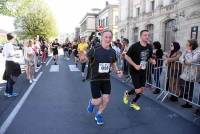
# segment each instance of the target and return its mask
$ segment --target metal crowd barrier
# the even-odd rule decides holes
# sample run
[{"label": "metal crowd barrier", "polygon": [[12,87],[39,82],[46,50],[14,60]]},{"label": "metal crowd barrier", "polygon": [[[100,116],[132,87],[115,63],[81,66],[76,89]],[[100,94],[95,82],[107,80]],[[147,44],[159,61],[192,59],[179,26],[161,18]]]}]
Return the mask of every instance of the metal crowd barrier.
[{"label": "metal crowd barrier", "polygon": [[153,64],[148,63],[147,68],[146,78],[147,84],[154,88],[160,89],[161,91],[160,95],[158,95],[157,99],[161,99],[161,103],[162,102],[166,99],[168,95],[172,95],[183,99],[183,100],[188,102],[199,107],[200,107],[200,64],[193,64],[189,65],[183,64],[178,61],[176,62],[172,62],[165,65],[163,59],[158,59],[156,65],[151,65]]}]

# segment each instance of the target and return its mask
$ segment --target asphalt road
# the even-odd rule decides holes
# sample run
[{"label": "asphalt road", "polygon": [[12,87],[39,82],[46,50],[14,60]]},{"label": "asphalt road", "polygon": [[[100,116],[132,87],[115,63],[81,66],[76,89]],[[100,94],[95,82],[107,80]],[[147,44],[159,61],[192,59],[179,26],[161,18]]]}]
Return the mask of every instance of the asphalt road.
[{"label": "asphalt road", "polygon": [[[112,78],[112,91],[111,100],[104,114],[105,125],[101,126],[97,126],[94,120],[94,114],[87,114],[86,107],[91,96],[89,82],[82,82],[80,72],[76,69],[74,69],[74,64],[71,60],[65,61],[61,55],[59,62],[59,66],[53,66],[53,60],[48,66],[44,66],[40,71],[43,72],[38,80],[16,116],[7,129],[6,134],[102,134],[100,133],[107,134],[199,134],[200,128],[192,123],[186,120],[153,101],[143,96],[139,102],[142,109],[141,111],[134,111],[122,102],[123,91],[128,88],[127,86],[117,80]],[[23,79],[17,83],[24,90],[19,98],[15,98],[15,104],[12,104],[8,109],[1,113],[0,118],[0,122],[2,125],[12,110],[12,109],[19,101],[23,94],[30,85],[24,83],[24,78],[20,78]],[[1,99],[1,101],[6,101],[7,98]]]}]

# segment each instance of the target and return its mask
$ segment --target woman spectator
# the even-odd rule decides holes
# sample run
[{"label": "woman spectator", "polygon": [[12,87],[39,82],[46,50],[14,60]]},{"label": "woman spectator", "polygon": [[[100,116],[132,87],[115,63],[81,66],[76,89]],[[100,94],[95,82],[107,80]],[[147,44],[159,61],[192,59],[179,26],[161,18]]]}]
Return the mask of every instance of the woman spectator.
[{"label": "woman spectator", "polygon": [[[196,40],[188,40],[188,42],[186,46],[186,50],[180,58],[180,60],[183,65],[183,71],[180,77],[181,95],[184,99],[189,101],[192,102],[193,93],[194,87],[194,82],[200,82],[200,73],[198,71],[198,65],[196,65],[200,63],[200,49],[198,48],[198,44]],[[192,106],[187,102],[183,105],[181,106],[184,108],[191,108]]]},{"label": "woman spectator", "polygon": [[46,52],[48,48],[45,43],[45,41],[43,41],[42,40],[41,45],[42,59],[42,63],[46,63],[46,56],[47,58]]},{"label": "woman spectator", "polygon": [[28,44],[26,50],[26,54],[27,58],[26,56],[27,64],[27,78],[28,78],[30,83],[32,83],[34,80],[35,82],[34,77],[34,56],[35,54],[32,48],[32,41],[30,40],[29,39]]},{"label": "woman spectator", "polygon": [[122,42],[123,44],[123,50],[122,54],[123,64],[123,70],[125,75],[128,76],[128,63],[125,59],[125,54],[127,53],[129,46],[129,40],[125,38],[124,38]]},{"label": "woman spectator", "polygon": [[[171,49],[168,55],[165,55],[167,56],[163,58],[165,59],[164,62],[167,66],[168,65],[167,81],[167,85],[166,90],[170,91],[172,93],[177,95],[178,96],[180,95],[179,78],[181,71],[181,65],[178,63],[177,62],[182,54],[182,52],[180,50],[180,46],[178,42],[172,42],[170,46],[170,50]],[[178,98],[176,96],[172,95],[171,94],[170,100],[173,101],[178,101]]]},{"label": "woman spectator", "polygon": [[35,37],[32,48],[34,52],[35,56],[34,54],[34,67],[36,73],[39,65],[38,64],[39,53],[40,47],[39,40],[38,42],[36,38]]},{"label": "woman spectator", "polygon": [[112,47],[115,51],[117,59],[117,65],[120,66],[121,66],[121,61],[120,63],[121,58],[120,60],[121,51],[119,47],[117,42],[114,42],[112,45]]},{"label": "woman spectator", "polygon": [[3,80],[5,80],[7,81],[6,85],[6,89],[4,93],[5,96],[10,97],[15,97],[19,94],[14,92],[13,91],[13,87],[18,77],[21,73],[21,69],[19,64],[15,62],[18,55],[14,49],[14,47],[13,45],[15,41],[15,38],[13,34],[12,33],[8,33],[7,36],[8,43],[5,44],[3,48],[3,52],[2,52],[5,59],[5,71],[3,75]]},{"label": "woman spectator", "polygon": [[155,94],[159,94],[160,92],[160,88],[159,90],[160,86],[160,75],[162,71],[163,61],[162,59],[163,55],[163,49],[162,51],[160,42],[156,41],[157,42],[153,42],[153,46],[154,50],[153,53],[153,57],[156,61],[156,65],[154,67],[154,71],[153,69],[154,73],[154,79],[156,83],[156,87],[158,87],[152,92]]}]

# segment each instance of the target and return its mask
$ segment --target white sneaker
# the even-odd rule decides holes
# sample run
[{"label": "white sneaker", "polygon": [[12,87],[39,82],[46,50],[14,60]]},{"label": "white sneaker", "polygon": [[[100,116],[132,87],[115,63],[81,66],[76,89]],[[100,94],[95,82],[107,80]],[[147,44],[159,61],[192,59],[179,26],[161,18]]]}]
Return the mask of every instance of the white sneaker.
[{"label": "white sneaker", "polygon": [[31,84],[34,82],[31,80],[28,82]]},{"label": "white sneaker", "polygon": [[44,63],[46,63],[45,61]]},{"label": "white sneaker", "polygon": [[9,94],[5,92],[4,91],[4,96],[8,96]]}]

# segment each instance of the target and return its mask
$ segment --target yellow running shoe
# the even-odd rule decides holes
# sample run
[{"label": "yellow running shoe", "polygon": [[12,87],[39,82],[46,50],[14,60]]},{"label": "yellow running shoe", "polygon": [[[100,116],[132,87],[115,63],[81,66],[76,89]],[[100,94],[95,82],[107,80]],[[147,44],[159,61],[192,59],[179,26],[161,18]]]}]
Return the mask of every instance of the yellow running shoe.
[{"label": "yellow running shoe", "polygon": [[141,110],[140,106],[136,103],[132,103],[131,102],[130,107],[136,110],[137,111]]},{"label": "yellow running shoe", "polygon": [[128,97],[128,93],[127,89],[124,93],[123,100],[124,104],[128,104],[129,99]]}]

